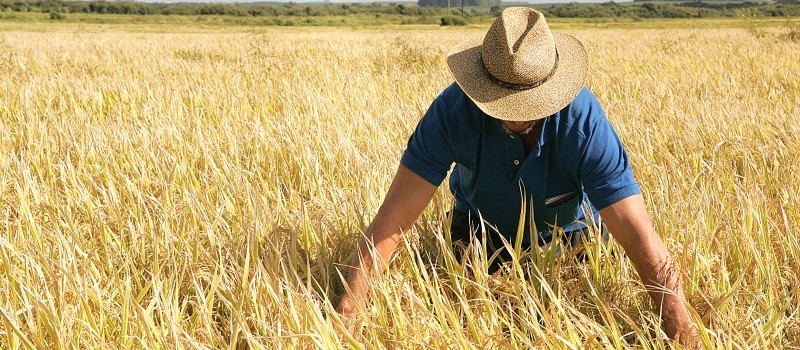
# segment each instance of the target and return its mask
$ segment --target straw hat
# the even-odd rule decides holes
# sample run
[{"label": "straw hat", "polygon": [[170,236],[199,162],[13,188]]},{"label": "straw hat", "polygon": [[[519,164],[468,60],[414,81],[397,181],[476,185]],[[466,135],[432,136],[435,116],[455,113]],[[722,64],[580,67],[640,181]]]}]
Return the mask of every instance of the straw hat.
[{"label": "straw hat", "polygon": [[511,7],[505,9],[493,23],[484,37],[475,37],[456,46],[447,57],[448,67],[459,86],[483,112],[498,119],[510,121],[523,121],[540,119],[556,113],[570,103],[583,87],[588,69],[587,56],[583,46],[577,39],[567,34],[550,31],[543,15],[534,9],[523,7]]}]

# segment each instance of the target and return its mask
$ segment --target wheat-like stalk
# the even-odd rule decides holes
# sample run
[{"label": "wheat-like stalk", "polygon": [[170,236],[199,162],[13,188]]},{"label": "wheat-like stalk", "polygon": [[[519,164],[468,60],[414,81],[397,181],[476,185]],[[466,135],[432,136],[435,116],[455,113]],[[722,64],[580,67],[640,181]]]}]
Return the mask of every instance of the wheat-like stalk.
[{"label": "wheat-like stalk", "polygon": [[[372,283],[372,301],[355,334],[332,310],[343,290],[341,276],[358,240],[380,204],[410,132],[431,101],[451,81],[443,61],[447,50],[468,35],[480,35],[486,28],[450,29],[423,27],[407,30],[186,28],[163,25],[118,28],[76,24],[53,27],[19,23],[0,34],[0,345],[4,348],[447,348],[665,348],[669,346],[634,270],[618,247],[590,247],[587,264],[577,264],[548,250],[532,252],[531,263],[511,265],[508,273],[490,277],[465,266],[487,264],[478,246],[464,263],[447,252],[445,214],[453,204],[444,187],[411,233],[388,274]],[[653,220],[679,264],[706,346],[726,348],[787,348],[800,346],[799,287],[800,111],[800,43],[792,40],[781,25],[765,27],[758,38],[744,28],[690,28],[693,22],[668,22],[670,29],[602,28],[554,22],[553,28],[567,30],[586,44],[592,62],[588,86],[597,94],[626,146]]]}]

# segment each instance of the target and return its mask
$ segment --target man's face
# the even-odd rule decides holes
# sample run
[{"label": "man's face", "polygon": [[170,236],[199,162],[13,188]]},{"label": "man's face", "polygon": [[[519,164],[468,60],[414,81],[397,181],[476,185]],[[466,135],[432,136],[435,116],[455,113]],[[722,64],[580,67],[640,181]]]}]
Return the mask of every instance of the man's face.
[{"label": "man's face", "polygon": [[511,133],[522,133],[525,131],[529,131],[532,127],[538,120],[528,121],[508,121],[500,120],[500,121],[507,131]]}]

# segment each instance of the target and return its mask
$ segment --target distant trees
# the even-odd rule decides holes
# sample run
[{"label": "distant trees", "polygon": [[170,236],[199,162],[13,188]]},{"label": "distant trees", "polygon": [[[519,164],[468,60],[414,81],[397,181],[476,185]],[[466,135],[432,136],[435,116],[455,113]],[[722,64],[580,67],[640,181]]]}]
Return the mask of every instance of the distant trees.
[{"label": "distant trees", "polygon": [[[384,15],[409,16],[402,23],[429,23],[450,15],[443,10],[447,5],[447,0],[419,0],[418,5],[391,3],[344,3],[300,4],[295,3],[271,4],[262,3],[248,4],[172,3],[147,3],[128,1],[117,2],[101,1],[25,0],[0,0],[0,11],[51,13],[51,18],[56,19],[64,18],[63,13],[82,13],[148,15],[190,15],[194,16],[217,15],[248,17],[273,17],[272,23],[291,23],[289,19],[279,17],[304,17],[366,15],[377,17]],[[715,3],[694,1],[676,2],[647,2],[622,6],[612,1],[601,4],[581,4],[573,3],[550,6],[539,10],[552,17],[586,18],[599,17],[664,18],[735,17],[744,11],[753,15],[765,17],[800,17],[800,0],[777,0],[775,4],[760,4],[749,2],[727,2]],[[474,7],[465,12],[466,17],[500,14],[502,8],[497,0],[465,0],[464,6]],[[450,0],[451,8],[456,9],[461,6],[461,0]],[[459,24],[447,17],[442,23],[452,25]],[[317,23],[308,18],[307,23]],[[476,10],[475,5],[485,8]],[[419,19],[428,18],[427,22]]]},{"label": "distant trees", "polygon": [[[547,16],[557,17],[578,18],[622,17],[631,18],[693,18],[716,17],[735,17],[744,9],[753,14],[765,17],[793,17],[800,16],[800,4],[757,4],[750,2],[711,3],[695,1],[686,2],[671,3],[646,2],[634,5],[621,6],[612,2],[601,4],[574,4],[554,5],[542,10]],[[797,0],[780,0],[784,1],[799,1]]]},{"label": "distant trees", "polygon": [[219,15],[242,16],[341,16],[357,14],[394,14],[410,16],[436,15],[440,14],[438,10],[400,4],[373,3],[369,4],[358,3],[348,4],[337,4],[329,3],[309,5],[302,5],[292,2],[281,4],[222,4],[200,3],[146,3],[130,1],[72,1],[50,0],[0,0],[0,11],[33,12],[48,12],[53,8],[63,9],[67,12],[110,14],[125,14],[148,15],[152,14],[173,15]]},{"label": "distant trees", "polygon": [[[417,5],[420,7],[436,7],[445,8],[449,6],[456,7],[461,6],[461,0],[450,0],[449,5],[447,0],[418,0]],[[464,6],[473,6],[490,7],[499,5],[500,0],[464,0]]]},{"label": "distant trees", "polygon": [[70,11],[73,12],[103,13],[118,14],[136,14],[141,15],[154,14],[158,13],[155,7],[145,3],[125,2],[116,2],[95,1],[89,2],[86,7],[75,8],[76,11]]}]

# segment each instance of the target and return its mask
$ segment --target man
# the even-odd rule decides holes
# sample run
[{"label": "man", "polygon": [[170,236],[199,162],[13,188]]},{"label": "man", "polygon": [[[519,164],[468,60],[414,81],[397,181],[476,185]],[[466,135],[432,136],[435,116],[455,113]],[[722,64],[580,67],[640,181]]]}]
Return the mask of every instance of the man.
[{"label": "man", "polygon": [[[366,275],[382,271],[407,230],[413,225],[454,163],[449,185],[456,199],[452,233],[454,241],[470,239],[469,226],[484,224],[491,236],[486,239],[497,248],[501,235],[512,242],[518,233],[522,205],[526,207],[523,242],[529,246],[535,241],[541,245],[551,241],[554,227],[559,227],[571,237],[567,244],[581,241],[587,223],[601,216],[605,225],[632,261],[662,316],[666,333],[672,338],[693,339],[696,333],[686,305],[678,273],[674,270],[668,251],[653,228],[623,147],[597,100],[584,85],[587,69],[587,55],[581,43],[570,35],[550,31],[541,13],[529,8],[506,8],[483,37],[471,39],[454,48],[448,56],[447,63],[456,82],[437,97],[411,136],[397,172],[383,203],[361,242],[347,279],[350,292],[343,297],[336,309],[346,316],[353,316],[366,294]],[[369,252],[373,246],[378,258],[378,266],[374,266]]]}]

